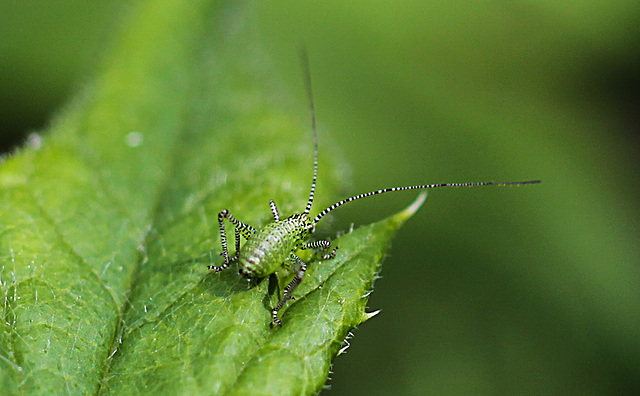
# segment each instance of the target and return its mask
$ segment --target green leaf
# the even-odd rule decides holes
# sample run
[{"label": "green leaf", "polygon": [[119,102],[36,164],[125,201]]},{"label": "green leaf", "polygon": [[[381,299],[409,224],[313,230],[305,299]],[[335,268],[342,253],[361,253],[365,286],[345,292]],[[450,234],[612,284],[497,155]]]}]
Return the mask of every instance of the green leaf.
[{"label": "green leaf", "polygon": [[[231,269],[216,275],[205,266],[220,263],[217,212],[226,207],[244,222],[257,226],[270,220],[269,199],[275,199],[282,214],[303,210],[310,184],[312,147],[307,115],[294,114],[261,48],[252,24],[251,3],[167,0],[142,2],[132,6],[100,75],[52,124],[45,136],[32,138],[33,144],[5,160],[0,169],[0,260],[0,285],[4,298],[0,353],[0,380],[4,393],[108,393],[123,394],[160,391],[184,394],[286,394],[317,393],[326,381],[332,359],[338,354],[349,331],[372,315],[365,313],[367,297],[392,235],[421,203],[424,197],[400,214],[336,239],[340,249],[335,259],[311,263],[307,276],[282,313],[283,328],[270,327],[270,309],[279,298],[267,279],[251,288]],[[322,159],[316,210],[328,204],[341,174]]]}]

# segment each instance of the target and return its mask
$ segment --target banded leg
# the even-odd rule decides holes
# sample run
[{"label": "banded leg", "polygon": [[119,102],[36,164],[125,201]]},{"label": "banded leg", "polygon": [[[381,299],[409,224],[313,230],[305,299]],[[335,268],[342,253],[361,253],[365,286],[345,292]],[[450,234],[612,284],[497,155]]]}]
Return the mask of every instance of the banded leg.
[{"label": "banded leg", "polygon": [[[304,249],[321,249],[326,251],[330,249],[331,245],[331,241],[325,240],[319,240],[317,241],[311,242],[304,244],[299,248]],[[333,248],[331,253],[322,255],[322,258],[326,260],[334,258],[336,254],[338,248],[337,246]]]},{"label": "banded leg", "polygon": [[[244,236],[247,240],[251,234],[257,231],[249,225],[239,221],[226,209],[225,209],[218,214],[219,227],[221,239],[222,251],[221,255],[224,257],[224,263],[218,267],[211,265],[208,266],[209,269],[219,272],[229,267],[231,263],[237,260],[240,247],[240,235]],[[229,258],[227,243],[227,238],[224,223],[225,217],[234,225],[235,243],[236,253],[233,258]]]},{"label": "banded leg", "polygon": [[283,326],[277,315],[279,311],[287,301],[295,299],[292,295],[293,292],[301,282],[305,275],[307,267],[306,263],[296,255],[292,253],[291,258],[300,266],[295,276],[292,281],[288,284],[284,290],[284,295],[282,299],[272,311],[272,323],[278,326]]},{"label": "banded leg", "polygon": [[270,200],[270,207],[273,215],[276,222],[280,221],[280,218],[278,210],[274,201],[272,200]]}]

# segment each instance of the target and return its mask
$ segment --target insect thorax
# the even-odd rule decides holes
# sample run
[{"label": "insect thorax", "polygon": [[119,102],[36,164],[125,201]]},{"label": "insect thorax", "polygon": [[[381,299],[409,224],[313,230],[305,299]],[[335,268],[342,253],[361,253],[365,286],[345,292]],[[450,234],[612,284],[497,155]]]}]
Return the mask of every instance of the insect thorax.
[{"label": "insect thorax", "polygon": [[276,271],[291,254],[308,240],[314,230],[314,224],[307,214],[294,214],[286,218],[270,223],[259,229],[247,240],[240,250],[239,257],[239,268],[242,275],[249,278],[263,278]]}]

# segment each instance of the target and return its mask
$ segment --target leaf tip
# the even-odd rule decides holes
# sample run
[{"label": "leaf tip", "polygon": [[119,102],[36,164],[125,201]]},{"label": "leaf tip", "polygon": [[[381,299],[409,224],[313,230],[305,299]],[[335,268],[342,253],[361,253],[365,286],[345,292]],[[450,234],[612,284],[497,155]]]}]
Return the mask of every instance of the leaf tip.
[{"label": "leaf tip", "polygon": [[423,204],[425,201],[427,196],[427,192],[426,191],[422,191],[414,201],[413,203],[412,203],[400,213],[401,216],[407,218],[411,216],[417,212]]},{"label": "leaf tip", "polygon": [[418,211],[425,201],[427,196],[427,191],[422,191],[412,203],[403,210],[392,216],[393,222],[398,226],[403,223],[407,220]]}]

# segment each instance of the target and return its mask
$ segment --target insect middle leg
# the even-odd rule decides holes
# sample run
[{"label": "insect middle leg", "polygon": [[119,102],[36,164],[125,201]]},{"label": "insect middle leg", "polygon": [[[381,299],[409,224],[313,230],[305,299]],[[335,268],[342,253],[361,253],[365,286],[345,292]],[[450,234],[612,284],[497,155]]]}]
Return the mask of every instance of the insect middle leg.
[{"label": "insect middle leg", "polygon": [[[228,268],[230,264],[238,259],[238,255],[240,248],[240,235],[244,236],[246,240],[256,231],[253,227],[238,220],[226,209],[225,209],[218,214],[219,227],[221,240],[222,250],[221,254],[224,259],[224,263],[220,266],[209,265],[208,268],[218,272]],[[235,256],[230,259],[228,251],[226,232],[224,224],[224,219],[226,218],[234,225],[235,243]]]},{"label": "insect middle leg", "polygon": [[[304,278],[307,268],[307,264],[295,254],[292,253],[290,257],[299,267],[295,277],[293,279],[285,288],[283,298],[272,311],[272,320],[275,325],[282,326],[282,324],[277,315],[279,311],[287,301],[295,299],[292,294]],[[320,240],[304,244],[299,248],[304,249],[321,249],[328,250],[331,246],[331,242],[327,240]],[[330,259],[335,257],[335,253],[338,247],[334,247],[331,253],[322,255],[323,259]]]},{"label": "insect middle leg", "polygon": [[304,277],[307,269],[307,264],[295,254],[293,252],[290,257],[298,265],[298,269],[296,275],[290,283],[285,287],[284,292],[284,296],[277,305],[272,311],[272,320],[274,325],[282,326],[281,322],[278,318],[278,312],[288,300],[292,300],[295,299],[292,294]]},{"label": "insect middle leg", "polygon": [[[321,249],[327,251],[331,248],[331,242],[327,240],[320,240],[311,242],[304,244],[299,248],[303,249]],[[336,254],[338,248],[336,245],[331,252],[327,254],[323,254],[322,258],[326,260],[334,258]]]}]

